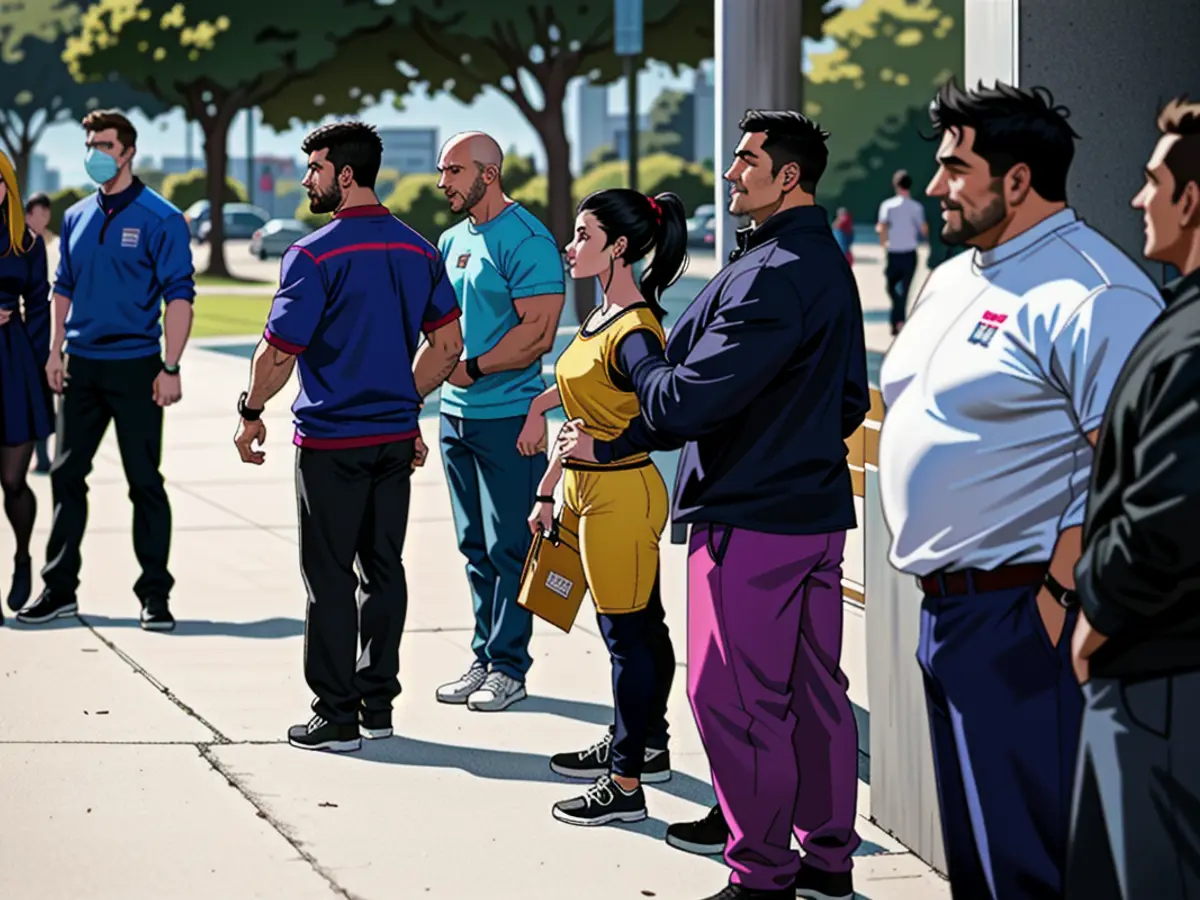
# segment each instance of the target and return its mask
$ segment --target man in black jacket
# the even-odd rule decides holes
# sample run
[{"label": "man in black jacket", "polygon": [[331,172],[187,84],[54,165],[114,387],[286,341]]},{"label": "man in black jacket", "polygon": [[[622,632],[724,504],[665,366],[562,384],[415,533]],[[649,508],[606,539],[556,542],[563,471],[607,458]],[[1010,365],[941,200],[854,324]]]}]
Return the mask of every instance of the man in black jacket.
[{"label": "man in black jacket", "polygon": [[[748,112],[740,124],[744,134],[727,173],[731,214],[749,216],[755,226],[738,232],[738,251],[675,324],[663,356],[647,356],[630,371],[642,415],[612,442],[593,441],[576,422],[565,427],[558,451],[587,461],[611,462],[642,451],[683,448],[672,507],[675,523],[691,523],[688,583],[688,689],[693,711],[710,763],[720,807],[704,821],[670,826],[667,840],[682,849],[702,848],[714,829],[733,873],[731,883],[711,900],[763,900],[797,896],[839,900],[852,897],[851,856],[856,848],[857,730],[840,661],[842,638],[842,564],[845,533],[856,525],[845,441],[863,421],[869,408],[863,316],[855,279],[813,194],[827,161],[826,132],[795,112]],[[805,854],[802,861],[790,845],[793,830]]]},{"label": "man in black jacket", "polygon": [[1072,643],[1072,660],[1087,699],[1074,800],[1066,882],[1067,900],[1181,900],[1200,896],[1200,555],[1194,530],[1200,509],[1200,104],[1180,99],[1169,104],[1158,117],[1161,136],[1145,170],[1145,185],[1132,202],[1143,214],[1146,258],[1174,265],[1184,275],[1165,290],[1167,307],[1135,347],[1115,388],[1098,440],[1084,531],[1084,550],[1074,573],[1081,612]]}]

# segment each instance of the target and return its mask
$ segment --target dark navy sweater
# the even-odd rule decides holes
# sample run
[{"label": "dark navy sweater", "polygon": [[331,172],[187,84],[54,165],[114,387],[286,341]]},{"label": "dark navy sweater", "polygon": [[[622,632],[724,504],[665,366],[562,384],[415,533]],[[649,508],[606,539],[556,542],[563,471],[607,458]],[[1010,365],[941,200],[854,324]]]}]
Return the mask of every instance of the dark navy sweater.
[{"label": "dark navy sweater", "polygon": [[634,366],[631,378],[643,412],[622,435],[611,442],[595,442],[597,461],[610,462],[641,451],[683,448],[673,500],[673,518],[676,523],[712,523],[777,534],[814,534],[850,529],[857,525],[845,441],[863,421],[870,407],[862,308],[854,277],[830,230],[825,210],[815,206],[780,212],[749,233],[739,233],[739,252],[688,307],[670,334],[664,356],[649,352]]},{"label": "dark navy sweater", "polygon": [[162,302],[194,300],[195,292],[189,230],[180,210],[136,179],[130,187],[113,196],[98,192],[79,201],[64,214],[54,292],[71,300],[66,326],[67,352],[74,356],[102,359],[131,359],[160,353]]}]

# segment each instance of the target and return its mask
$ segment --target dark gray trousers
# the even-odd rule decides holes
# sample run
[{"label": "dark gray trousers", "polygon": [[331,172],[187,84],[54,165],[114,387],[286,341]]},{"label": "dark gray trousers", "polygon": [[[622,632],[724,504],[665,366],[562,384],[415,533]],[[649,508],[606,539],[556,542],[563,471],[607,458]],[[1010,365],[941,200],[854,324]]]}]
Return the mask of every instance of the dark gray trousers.
[{"label": "dark gray trousers", "polygon": [[1065,900],[1198,900],[1200,896],[1200,671],[1135,682],[1096,678],[1084,685],[1086,703],[1075,786],[1065,888]]}]

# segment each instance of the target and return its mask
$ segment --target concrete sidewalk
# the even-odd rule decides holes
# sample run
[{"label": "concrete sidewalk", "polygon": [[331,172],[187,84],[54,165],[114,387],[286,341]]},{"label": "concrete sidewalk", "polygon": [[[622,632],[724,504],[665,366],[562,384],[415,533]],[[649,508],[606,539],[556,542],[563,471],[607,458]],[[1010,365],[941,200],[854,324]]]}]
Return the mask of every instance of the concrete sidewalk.
[{"label": "concrete sidewalk", "polygon": [[[433,689],[468,665],[471,618],[462,561],[457,552],[432,423],[425,423],[432,457],[415,478],[407,561],[412,606],[402,649],[403,694],[396,708],[397,737],[345,757],[301,752],[282,742],[288,725],[307,720],[310,696],[301,674],[304,589],[298,572],[290,417],[281,397],[268,414],[267,464],[259,469],[241,464],[231,444],[236,396],[247,380],[244,360],[193,349],[185,360],[184,401],[169,412],[164,466],[174,510],[175,634],[148,634],[138,629],[127,492],[111,432],[95,462],[78,618],[36,629],[13,624],[0,630],[0,797],[1,897],[17,900],[199,898],[417,897],[582,898],[662,897],[694,900],[716,892],[728,874],[719,860],[687,856],[661,843],[666,823],[702,814],[712,799],[706,764],[684,694],[684,563],[681,547],[664,545],[665,596],[681,666],[672,705],[674,780],[649,790],[651,819],[635,827],[577,829],[551,820],[549,806],[579,790],[550,773],[546,758],[554,752],[588,746],[611,720],[608,658],[589,615],[570,636],[538,626],[528,700],[501,714],[484,714],[436,704]],[[855,866],[860,895],[877,900],[949,897],[944,881],[862,817],[863,851]],[[865,707],[862,612],[847,609],[846,664],[855,701]],[[40,565],[51,510],[47,480],[33,475],[41,509],[33,554]],[[0,559],[11,558],[11,536],[0,527]],[[859,811],[869,809],[864,784]]]}]

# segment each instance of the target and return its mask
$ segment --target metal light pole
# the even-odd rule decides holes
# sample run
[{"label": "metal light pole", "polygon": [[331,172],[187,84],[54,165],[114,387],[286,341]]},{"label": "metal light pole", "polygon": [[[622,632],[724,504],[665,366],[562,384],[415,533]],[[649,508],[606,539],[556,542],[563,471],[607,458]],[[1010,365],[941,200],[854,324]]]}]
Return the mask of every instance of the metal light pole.
[{"label": "metal light pole", "polygon": [[642,0],[614,0],[614,53],[623,58],[628,101],[626,146],[629,169],[629,188],[638,190],[638,145],[639,121],[637,95],[637,80],[638,70],[635,59],[643,52],[643,33],[644,13]]}]

